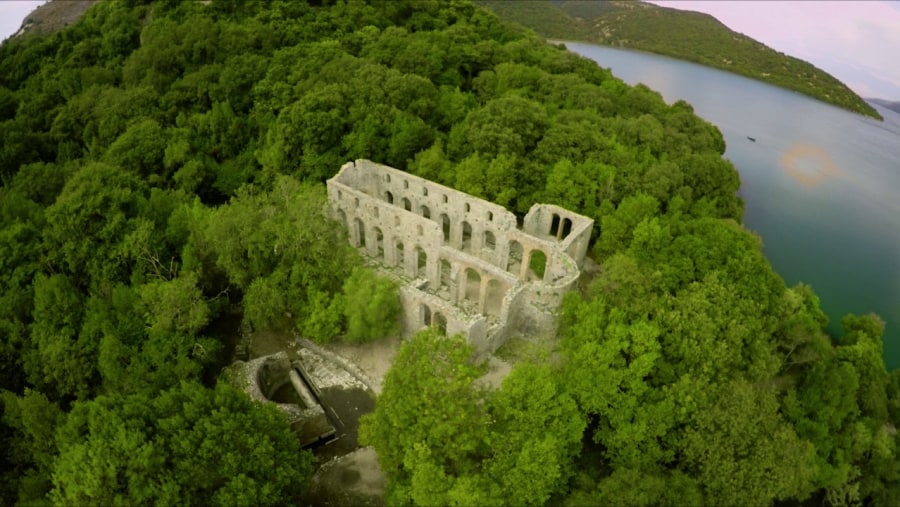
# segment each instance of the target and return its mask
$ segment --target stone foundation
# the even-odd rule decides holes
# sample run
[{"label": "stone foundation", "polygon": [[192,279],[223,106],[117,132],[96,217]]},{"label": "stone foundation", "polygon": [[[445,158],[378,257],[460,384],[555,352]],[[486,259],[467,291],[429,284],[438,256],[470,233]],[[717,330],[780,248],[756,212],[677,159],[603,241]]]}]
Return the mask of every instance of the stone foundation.
[{"label": "stone foundation", "polygon": [[[236,373],[236,381],[252,399],[259,402],[272,403],[288,417],[292,430],[299,438],[302,446],[307,446],[330,438],[335,432],[322,407],[296,371],[287,354],[283,351],[272,355],[260,357],[247,362],[237,361],[234,366]],[[275,393],[285,385],[290,385],[295,389],[303,404],[278,403],[272,400]]]}]

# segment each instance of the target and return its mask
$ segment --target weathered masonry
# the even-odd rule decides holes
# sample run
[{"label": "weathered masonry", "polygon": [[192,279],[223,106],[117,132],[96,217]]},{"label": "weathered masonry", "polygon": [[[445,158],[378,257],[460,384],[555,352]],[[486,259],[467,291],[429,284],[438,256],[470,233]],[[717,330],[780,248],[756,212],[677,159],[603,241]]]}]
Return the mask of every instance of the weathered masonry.
[{"label": "weathered masonry", "polygon": [[593,220],[554,205],[536,204],[529,211],[520,226],[514,214],[499,206],[399,170],[365,160],[346,163],[327,184],[329,200],[334,215],[347,226],[351,243],[404,282],[401,288],[404,334],[411,334],[427,326],[435,326],[450,334],[462,333],[482,352],[495,350],[513,330],[528,332],[553,326],[555,311],[566,291],[573,287],[579,276],[593,228]]}]

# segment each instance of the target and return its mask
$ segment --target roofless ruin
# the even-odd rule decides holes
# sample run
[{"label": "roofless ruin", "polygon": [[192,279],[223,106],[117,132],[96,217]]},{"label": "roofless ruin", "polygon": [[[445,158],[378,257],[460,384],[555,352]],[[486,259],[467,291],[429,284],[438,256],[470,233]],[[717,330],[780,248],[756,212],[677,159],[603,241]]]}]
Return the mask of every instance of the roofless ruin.
[{"label": "roofless ruin", "polygon": [[437,327],[449,334],[462,333],[481,352],[494,352],[513,331],[529,333],[553,327],[556,311],[565,292],[573,287],[579,277],[592,231],[593,220],[555,205],[534,204],[520,224],[514,214],[500,206],[396,169],[365,160],[346,163],[327,183],[329,199],[333,212],[348,228],[351,244],[378,263],[382,269],[403,280],[401,290],[403,334],[410,335],[427,326]]}]

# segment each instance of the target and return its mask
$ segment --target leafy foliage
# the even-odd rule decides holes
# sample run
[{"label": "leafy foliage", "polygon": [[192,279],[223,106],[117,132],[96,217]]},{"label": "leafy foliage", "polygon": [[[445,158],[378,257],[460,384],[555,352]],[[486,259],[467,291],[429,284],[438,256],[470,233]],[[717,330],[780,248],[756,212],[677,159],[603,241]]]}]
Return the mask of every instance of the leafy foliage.
[{"label": "leafy foliage", "polygon": [[[276,326],[285,314],[294,315],[300,330],[321,341],[329,339],[334,335],[323,334],[329,330],[318,325],[322,320],[334,321],[341,316],[339,305],[321,303],[325,295],[337,295],[353,268],[361,263],[359,257],[344,238],[344,232],[327,217],[324,197],[320,187],[302,185],[290,176],[277,175],[271,191],[263,191],[251,186],[243,187],[230,202],[208,213],[201,211],[197,220],[190,225],[191,235],[186,247],[192,251],[196,264],[191,265],[203,272],[221,271],[234,287],[244,291],[243,301],[245,313],[251,324],[260,327]],[[321,312],[331,314],[322,317]]]},{"label": "leafy foliage", "polygon": [[399,318],[401,307],[399,298],[397,283],[390,279],[380,276],[369,270],[355,269],[345,281],[343,288],[343,313],[347,320],[347,331],[345,337],[349,342],[359,342],[368,341],[398,333],[400,325]]},{"label": "leafy foliage", "polygon": [[503,388],[495,394],[484,390],[475,381],[485,370],[472,362],[473,348],[461,337],[445,337],[427,329],[403,344],[387,376],[374,413],[363,417],[360,437],[378,450],[380,463],[391,482],[390,501],[430,505],[542,505],[572,474],[572,457],[577,453],[584,424],[573,399],[563,392],[550,367],[529,365],[518,368],[504,381]]},{"label": "leafy foliage", "polygon": [[[900,374],[886,372],[880,358],[882,324],[874,317],[849,317],[837,346],[822,332],[826,319],[809,287],[786,287],[762,255],[760,240],[742,228],[737,173],[725,159],[723,136],[682,101],[669,105],[646,86],[629,87],[602,68],[500,20],[466,1],[214,2],[100,2],[64,31],[5,42],[0,48],[0,384],[3,390],[0,495],[23,503],[104,504],[172,503],[279,504],[294,502],[311,470],[280,416],[223,387],[210,387],[228,348],[211,331],[226,312],[239,312],[257,327],[293,327],[308,338],[364,340],[393,332],[397,288],[366,270],[338,224],[327,217],[322,183],[350,158],[372,158],[523,212],[536,202],[554,202],[595,219],[593,257],[603,268],[582,293],[570,295],[561,311],[558,347],[539,364],[519,363],[497,390],[487,391],[465,341],[427,332],[403,345],[361,435],[378,450],[394,502],[437,505],[570,504],[684,505],[759,504],[821,497],[832,503],[897,504]],[[598,3],[565,3],[586,17]]]},{"label": "leafy foliage", "polygon": [[286,430],[287,420],[274,406],[258,404],[224,383],[212,391],[196,384],[185,383],[151,398],[142,395],[102,397],[76,405],[58,432],[59,455],[54,466],[52,502],[64,505],[102,504],[107,505],[161,503],[180,503],[196,505],[278,505],[293,500],[304,485],[296,478],[308,476],[312,465],[309,453],[300,451],[298,441]]}]

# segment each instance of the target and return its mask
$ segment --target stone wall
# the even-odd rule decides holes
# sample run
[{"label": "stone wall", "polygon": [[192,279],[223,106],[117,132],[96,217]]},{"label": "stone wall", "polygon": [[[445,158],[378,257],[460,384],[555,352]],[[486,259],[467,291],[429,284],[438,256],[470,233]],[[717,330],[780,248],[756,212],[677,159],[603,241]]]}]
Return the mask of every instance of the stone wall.
[{"label": "stone wall", "polygon": [[[335,432],[322,407],[299,377],[286,352],[282,351],[272,355],[260,357],[247,362],[238,361],[233,365],[236,372],[236,384],[241,388],[255,401],[265,403],[272,403],[287,416],[291,429],[297,436],[303,447],[329,439]],[[278,403],[272,400],[273,395],[285,384],[291,384],[306,406],[287,403]]]},{"label": "stone wall", "polygon": [[593,225],[593,220],[554,205],[536,204],[529,210],[520,229],[515,215],[500,206],[401,171],[365,160],[358,160],[344,165],[336,176],[327,182],[329,200],[333,214],[347,226],[351,244],[365,253],[384,270],[400,278],[404,283],[401,293],[404,335],[411,334],[426,326],[437,326],[451,334],[462,333],[481,351],[493,351],[519,322],[529,322],[528,328],[549,326],[564,293],[575,285],[587,250]]}]

